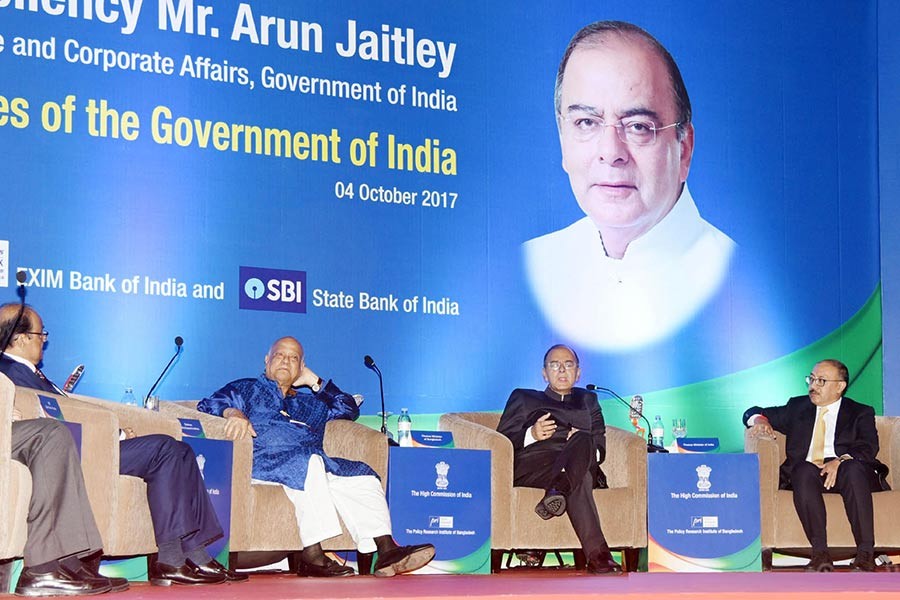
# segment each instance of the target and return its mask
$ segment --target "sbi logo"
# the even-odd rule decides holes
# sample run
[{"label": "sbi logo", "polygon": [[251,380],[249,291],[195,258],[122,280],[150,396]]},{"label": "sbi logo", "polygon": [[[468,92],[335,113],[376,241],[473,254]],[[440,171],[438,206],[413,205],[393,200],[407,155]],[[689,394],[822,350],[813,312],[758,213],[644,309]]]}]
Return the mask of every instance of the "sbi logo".
[{"label": "sbi logo", "polygon": [[239,308],[242,309],[306,313],[306,271],[298,271],[240,266],[239,289],[243,291],[240,295]]}]

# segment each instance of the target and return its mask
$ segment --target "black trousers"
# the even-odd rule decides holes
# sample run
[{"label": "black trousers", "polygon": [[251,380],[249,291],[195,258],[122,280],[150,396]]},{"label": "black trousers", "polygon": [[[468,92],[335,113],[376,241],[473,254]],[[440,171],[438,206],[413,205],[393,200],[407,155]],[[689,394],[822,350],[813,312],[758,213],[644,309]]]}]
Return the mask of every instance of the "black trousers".
[{"label": "black trousers", "polygon": [[810,542],[813,552],[827,552],[826,515],[823,493],[839,493],[842,497],[845,509],[858,551],[872,551],[874,547],[874,523],[872,493],[881,489],[873,471],[858,460],[850,460],[842,463],[838,470],[835,485],[829,490],[824,489],[824,478],[820,474],[820,467],[806,461],[799,463],[792,468],[791,477],[794,504],[805,533]]},{"label": "black trousers", "polygon": [[555,488],[566,496],[568,517],[588,559],[609,549],[602,531],[599,517],[592,493],[593,482],[590,470],[591,463],[595,461],[593,440],[588,432],[578,431],[561,445],[553,440],[536,442],[527,448],[527,460],[516,461],[517,468],[514,474],[514,485],[547,489]]}]

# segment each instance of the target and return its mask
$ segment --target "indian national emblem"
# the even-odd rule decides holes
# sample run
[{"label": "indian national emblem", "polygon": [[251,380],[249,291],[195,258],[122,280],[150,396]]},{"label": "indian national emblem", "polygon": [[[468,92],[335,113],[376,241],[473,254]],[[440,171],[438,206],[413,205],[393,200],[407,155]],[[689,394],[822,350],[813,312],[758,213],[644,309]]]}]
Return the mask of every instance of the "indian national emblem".
[{"label": "indian national emblem", "polygon": [[198,454],[196,457],[197,464],[202,476],[205,477],[204,469],[206,461],[206,457],[202,454]]},{"label": "indian national emblem", "polygon": [[708,465],[702,464],[695,469],[698,477],[697,487],[699,491],[706,492],[710,490],[711,486],[709,479],[712,469]]},{"label": "indian national emblem", "polygon": [[440,490],[445,490],[450,485],[447,476],[450,469],[450,465],[443,461],[441,461],[435,465],[437,476],[435,483],[437,488]]}]

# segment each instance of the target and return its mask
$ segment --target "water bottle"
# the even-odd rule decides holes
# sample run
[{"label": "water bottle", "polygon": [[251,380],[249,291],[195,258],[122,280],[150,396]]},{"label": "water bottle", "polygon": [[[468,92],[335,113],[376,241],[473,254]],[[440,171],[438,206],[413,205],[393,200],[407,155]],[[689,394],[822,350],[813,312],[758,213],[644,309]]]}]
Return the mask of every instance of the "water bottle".
[{"label": "water bottle", "polygon": [[664,447],[664,441],[665,427],[660,415],[656,415],[656,416],[651,428],[652,442],[655,446]]},{"label": "water bottle", "polygon": [[398,419],[398,444],[402,447],[412,447],[411,427],[412,425],[411,418],[406,407],[401,409],[401,414]]},{"label": "water bottle", "polygon": [[133,392],[133,388],[129,387],[125,387],[125,392],[121,400],[121,403],[132,406],[138,407],[139,405],[137,400]]}]

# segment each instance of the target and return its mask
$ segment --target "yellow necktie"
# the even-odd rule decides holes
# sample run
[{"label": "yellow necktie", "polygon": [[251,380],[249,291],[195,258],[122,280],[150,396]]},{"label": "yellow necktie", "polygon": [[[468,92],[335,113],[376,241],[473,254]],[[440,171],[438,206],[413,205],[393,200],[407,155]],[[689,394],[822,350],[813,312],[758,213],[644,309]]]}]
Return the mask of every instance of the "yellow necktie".
[{"label": "yellow necktie", "polygon": [[820,466],[824,464],[825,438],[825,415],[829,410],[826,408],[821,408],[818,414],[813,435],[812,462]]}]

